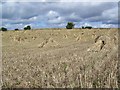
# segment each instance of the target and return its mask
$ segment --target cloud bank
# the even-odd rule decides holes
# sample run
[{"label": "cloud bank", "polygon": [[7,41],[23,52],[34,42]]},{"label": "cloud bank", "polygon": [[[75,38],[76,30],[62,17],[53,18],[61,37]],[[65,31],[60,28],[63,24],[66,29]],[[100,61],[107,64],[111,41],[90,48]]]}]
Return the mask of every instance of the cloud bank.
[{"label": "cloud bank", "polygon": [[76,28],[80,27],[83,25],[91,25],[94,27],[103,27],[107,28],[108,27],[117,28],[118,24],[118,2],[45,2],[47,1],[41,2],[16,2],[13,0],[15,2],[3,2],[2,5],[2,11],[0,11],[1,14],[2,12],[2,17],[0,18],[2,21],[2,26],[6,27],[9,29],[13,29],[17,28],[24,29],[22,28],[26,25],[30,25],[34,28],[65,28],[67,22],[74,22]]}]

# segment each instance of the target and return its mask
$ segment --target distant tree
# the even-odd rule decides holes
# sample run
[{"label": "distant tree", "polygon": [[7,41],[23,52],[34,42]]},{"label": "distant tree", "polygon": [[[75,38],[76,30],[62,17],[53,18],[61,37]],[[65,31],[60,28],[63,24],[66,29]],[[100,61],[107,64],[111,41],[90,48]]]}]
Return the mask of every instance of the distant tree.
[{"label": "distant tree", "polygon": [[28,26],[24,27],[24,30],[30,30],[31,28],[31,26]]},{"label": "distant tree", "polygon": [[82,26],[82,30],[83,29],[86,27]]},{"label": "distant tree", "polygon": [[66,28],[69,29],[75,28],[74,27],[75,24],[72,22],[68,22]]},{"label": "distant tree", "polygon": [[31,26],[27,26],[27,29],[30,30],[31,28]]},{"label": "distant tree", "polygon": [[3,31],[7,31],[7,28],[2,27],[0,30]]},{"label": "distant tree", "polygon": [[24,27],[24,30],[27,30],[27,27]]},{"label": "distant tree", "polygon": [[86,26],[85,29],[92,29],[92,26]]},{"label": "distant tree", "polygon": [[20,29],[16,28],[15,31],[18,31]]}]

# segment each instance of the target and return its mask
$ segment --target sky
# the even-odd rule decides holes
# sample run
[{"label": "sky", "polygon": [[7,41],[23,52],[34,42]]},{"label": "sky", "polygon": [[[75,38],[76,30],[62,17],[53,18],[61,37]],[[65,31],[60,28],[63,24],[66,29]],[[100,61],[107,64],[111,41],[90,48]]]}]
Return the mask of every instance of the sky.
[{"label": "sky", "polygon": [[83,26],[91,26],[95,28],[117,28],[118,26],[118,4],[117,0],[110,2],[110,0],[105,2],[105,0],[103,1],[93,1],[95,2],[87,1],[84,2],[80,1],[80,2],[77,0],[72,0],[68,1],[60,0],[55,1],[55,0],[50,1],[50,0],[35,1],[25,0],[6,0],[0,4],[0,9],[3,9],[1,10],[0,11],[1,15],[0,20],[2,21],[2,25],[1,23],[0,27],[5,27],[9,29],[9,30],[13,30],[16,28],[23,29],[25,26],[30,25],[33,29],[42,28],[65,28],[67,24],[67,22],[72,22],[75,24],[75,28],[80,28]]}]

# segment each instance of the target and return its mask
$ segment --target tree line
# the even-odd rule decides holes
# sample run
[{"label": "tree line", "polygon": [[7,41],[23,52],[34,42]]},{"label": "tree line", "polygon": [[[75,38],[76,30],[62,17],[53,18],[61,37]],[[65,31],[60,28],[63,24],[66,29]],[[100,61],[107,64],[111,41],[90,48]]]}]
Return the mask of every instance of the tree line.
[{"label": "tree line", "polygon": [[[31,30],[32,29],[31,26],[27,25],[29,26],[24,27],[24,30]],[[0,31],[7,31],[7,28],[3,27],[0,29]],[[13,30],[17,31],[20,29],[17,28]]]},{"label": "tree line", "polygon": [[[68,22],[66,26],[66,29],[73,29],[75,25],[73,22]],[[24,30],[31,30],[32,29],[30,25],[29,25],[25,27],[24,26]],[[82,29],[92,29],[92,27],[90,26],[82,26]],[[0,31],[7,31],[7,28],[3,27],[0,29]],[[17,31],[20,29],[17,28],[13,30]]]}]

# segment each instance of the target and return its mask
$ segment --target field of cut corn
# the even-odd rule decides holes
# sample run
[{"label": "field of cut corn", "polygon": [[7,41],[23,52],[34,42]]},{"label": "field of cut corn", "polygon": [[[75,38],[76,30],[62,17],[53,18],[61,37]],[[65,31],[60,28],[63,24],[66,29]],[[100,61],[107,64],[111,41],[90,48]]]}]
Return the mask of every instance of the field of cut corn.
[{"label": "field of cut corn", "polygon": [[50,29],[49,30],[45,29],[47,30],[33,30],[15,31],[11,31],[1,32],[2,34],[2,74],[3,88],[58,88],[72,88],[76,87],[83,88],[117,88],[118,86],[118,72],[117,67],[118,61],[117,57],[118,47],[118,30],[116,29],[71,29],[73,30],[59,29],[54,30]]}]

